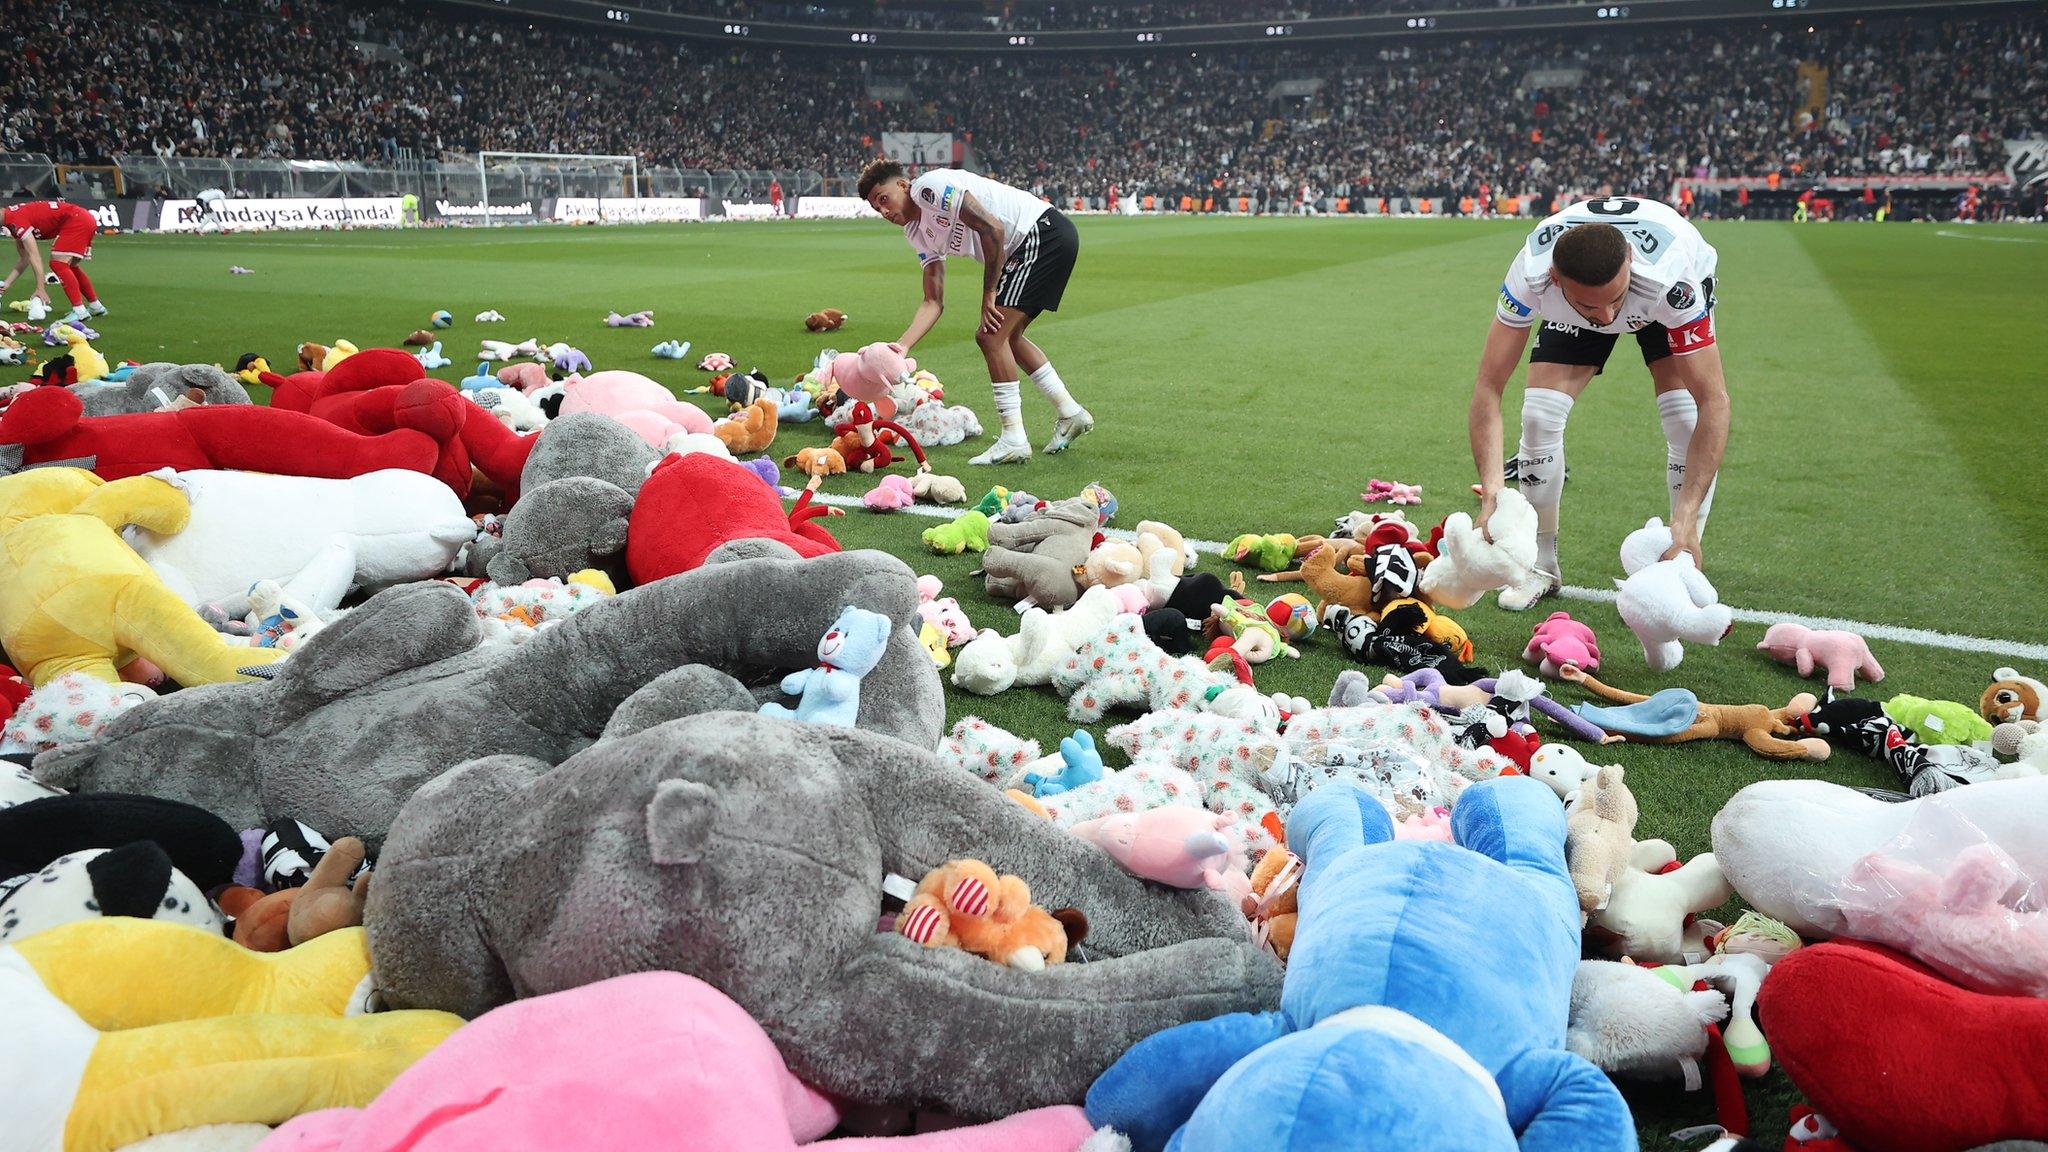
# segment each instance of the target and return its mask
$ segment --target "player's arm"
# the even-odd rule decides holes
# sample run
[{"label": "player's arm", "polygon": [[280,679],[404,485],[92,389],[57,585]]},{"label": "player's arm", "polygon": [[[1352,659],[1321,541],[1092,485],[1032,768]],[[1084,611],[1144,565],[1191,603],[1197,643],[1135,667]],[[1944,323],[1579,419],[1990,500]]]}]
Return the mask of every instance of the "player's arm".
[{"label": "player's arm", "polygon": [[923,298],[918,307],[911,322],[899,340],[906,352],[914,347],[936,324],[943,315],[944,306],[945,263],[944,259],[933,259],[924,265],[922,275]]},{"label": "player's arm", "polygon": [[[9,234],[17,249],[17,260],[5,279],[0,281],[0,296],[4,296],[18,278],[21,272],[32,265],[32,258],[39,255],[33,238]],[[41,275],[39,271],[32,279],[32,283],[40,283]]]},{"label": "player's arm", "polygon": [[1531,328],[1506,324],[1497,317],[1491,323],[1478,368],[1468,415],[1468,433],[1480,488],[1481,508],[1477,520],[1483,531],[1492,514],[1499,493],[1504,484],[1504,464],[1502,438],[1502,402],[1505,389],[1520,362]]},{"label": "player's arm", "polygon": [[1002,320],[996,301],[1004,260],[1004,233],[1001,223],[986,212],[974,197],[963,189],[959,217],[978,236],[980,249],[983,255],[984,273],[981,331],[993,332],[1001,328]]},{"label": "player's arm", "polygon": [[1674,558],[1681,552],[1691,552],[1696,565],[1702,563],[1698,521],[1698,512],[1722,464],[1730,424],[1731,406],[1725,383],[1721,358],[1716,343],[1696,351],[1672,356],[1681,382],[1692,396],[1698,409],[1697,421],[1687,452],[1686,475],[1675,503],[1671,527],[1674,543],[1664,558]]}]

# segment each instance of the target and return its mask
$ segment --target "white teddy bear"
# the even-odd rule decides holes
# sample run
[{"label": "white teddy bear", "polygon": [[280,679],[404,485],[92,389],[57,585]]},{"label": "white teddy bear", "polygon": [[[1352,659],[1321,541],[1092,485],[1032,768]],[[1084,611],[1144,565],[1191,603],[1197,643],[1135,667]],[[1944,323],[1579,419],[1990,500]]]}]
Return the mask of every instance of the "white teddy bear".
[{"label": "white teddy bear", "polygon": [[1500,606],[1508,611],[1529,608],[1548,588],[1548,575],[1537,568],[1536,512],[1519,491],[1509,489],[1501,491],[1484,535],[1468,513],[1454,513],[1446,519],[1438,555],[1423,573],[1419,591],[1435,605],[1448,609],[1464,609],[1476,603],[1490,590],[1501,589]]},{"label": "white teddy bear", "polygon": [[1687,553],[1669,561],[1660,558],[1672,545],[1672,534],[1660,519],[1655,517],[1625,539],[1619,552],[1627,578],[1616,582],[1618,614],[1640,640],[1649,669],[1662,673],[1676,668],[1683,659],[1683,640],[1716,646],[1732,627],[1732,609],[1719,603],[1717,592]]}]

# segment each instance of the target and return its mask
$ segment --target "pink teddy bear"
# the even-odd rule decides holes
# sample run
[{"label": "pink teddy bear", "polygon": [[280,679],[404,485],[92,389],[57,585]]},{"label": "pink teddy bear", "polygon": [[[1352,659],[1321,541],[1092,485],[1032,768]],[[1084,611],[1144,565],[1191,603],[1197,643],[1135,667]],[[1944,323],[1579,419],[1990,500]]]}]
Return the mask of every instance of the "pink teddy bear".
[{"label": "pink teddy bear", "polygon": [[885,476],[879,485],[863,495],[862,502],[870,511],[891,512],[912,506],[915,502],[910,478],[898,475]]},{"label": "pink teddy bear", "polygon": [[1854,689],[1858,673],[1872,683],[1884,680],[1884,672],[1862,637],[1848,631],[1830,630],[1816,631],[1795,623],[1779,623],[1771,626],[1757,649],[1768,653],[1780,663],[1793,665],[1801,678],[1811,677],[1817,665],[1826,671],[1830,687],[1837,690]]},{"label": "pink teddy bear", "polygon": [[566,380],[560,413],[594,412],[609,416],[628,427],[655,449],[666,449],[671,436],[712,432],[713,421],[702,409],[676,399],[664,385],[637,373],[620,370],[608,370]]},{"label": "pink teddy bear", "polygon": [[1540,674],[1555,679],[1563,666],[1570,664],[1586,671],[1598,670],[1601,659],[1595,636],[1589,626],[1577,621],[1566,612],[1556,612],[1537,625],[1523,655],[1525,662],[1538,663]]}]

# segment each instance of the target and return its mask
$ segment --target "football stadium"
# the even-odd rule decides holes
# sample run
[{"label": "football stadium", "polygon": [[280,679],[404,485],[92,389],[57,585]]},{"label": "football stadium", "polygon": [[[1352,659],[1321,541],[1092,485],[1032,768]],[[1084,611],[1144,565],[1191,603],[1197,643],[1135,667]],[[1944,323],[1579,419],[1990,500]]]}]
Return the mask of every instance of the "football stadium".
[{"label": "football stadium", "polygon": [[2038,300],[2048,282],[2048,12],[2038,0],[1070,0],[9,0],[0,23],[0,223],[14,252],[0,297],[0,969],[0,1152],[611,1149],[1220,1152],[1224,1150],[2022,1152],[2048,1143],[2048,511],[2034,485],[2048,439]]}]

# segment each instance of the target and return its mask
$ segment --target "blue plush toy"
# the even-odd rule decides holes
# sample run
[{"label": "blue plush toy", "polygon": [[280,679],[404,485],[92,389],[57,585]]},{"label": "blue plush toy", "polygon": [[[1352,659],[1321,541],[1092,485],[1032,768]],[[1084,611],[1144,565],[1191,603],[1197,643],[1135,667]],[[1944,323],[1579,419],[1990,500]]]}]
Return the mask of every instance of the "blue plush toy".
[{"label": "blue plush toy", "polygon": [[1128,1134],[1136,1152],[1192,1152],[1387,1149],[1421,1152],[1628,1152],[1638,1147],[1631,1115],[1610,1080],[1592,1064],[1564,1050],[1570,994],[1579,955],[1579,910],[1566,864],[1564,811],[1549,788],[1525,775],[1474,784],[1460,796],[1450,819],[1457,843],[1394,841],[1392,824],[1378,800],[1352,788],[1330,787],[1309,794],[1289,819],[1287,842],[1304,860],[1298,924],[1278,1012],[1228,1015],[1167,1030],[1138,1043],[1096,1081],[1086,1098],[1089,1118]]},{"label": "blue plush toy", "polygon": [[453,362],[442,353],[443,344],[439,341],[435,341],[430,348],[420,350],[414,354],[423,369],[432,370],[448,366]]},{"label": "blue plush toy", "polygon": [[1028,772],[1023,778],[1035,797],[1044,798],[1061,794],[1101,779],[1104,773],[1104,764],[1096,748],[1091,734],[1085,730],[1076,730],[1072,736],[1062,739],[1059,751],[1065,766],[1056,776]]},{"label": "blue plush toy", "polygon": [[886,615],[852,606],[846,607],[818,644],[819,666],[785,676],[780,685],[783,694],[802,697],[794,709],[773,702],[760,705],[761,714],[814,723],[855,727],[859,706],[859,686],[863,677],[881,662],[893,626]]},{"label": "blue plush toy", "polygon": [[789,390],[778,403],[778,423],[803,423],[811,421],[817,417],[814,397],[807,391],[800,387]]},{"label": "blue plush toy", "polygon": [[500,386],[500,381],[492,372],[488,362],[479,362],[475,375],[461,379],[459,386],[462,391],[472,391]]}]

